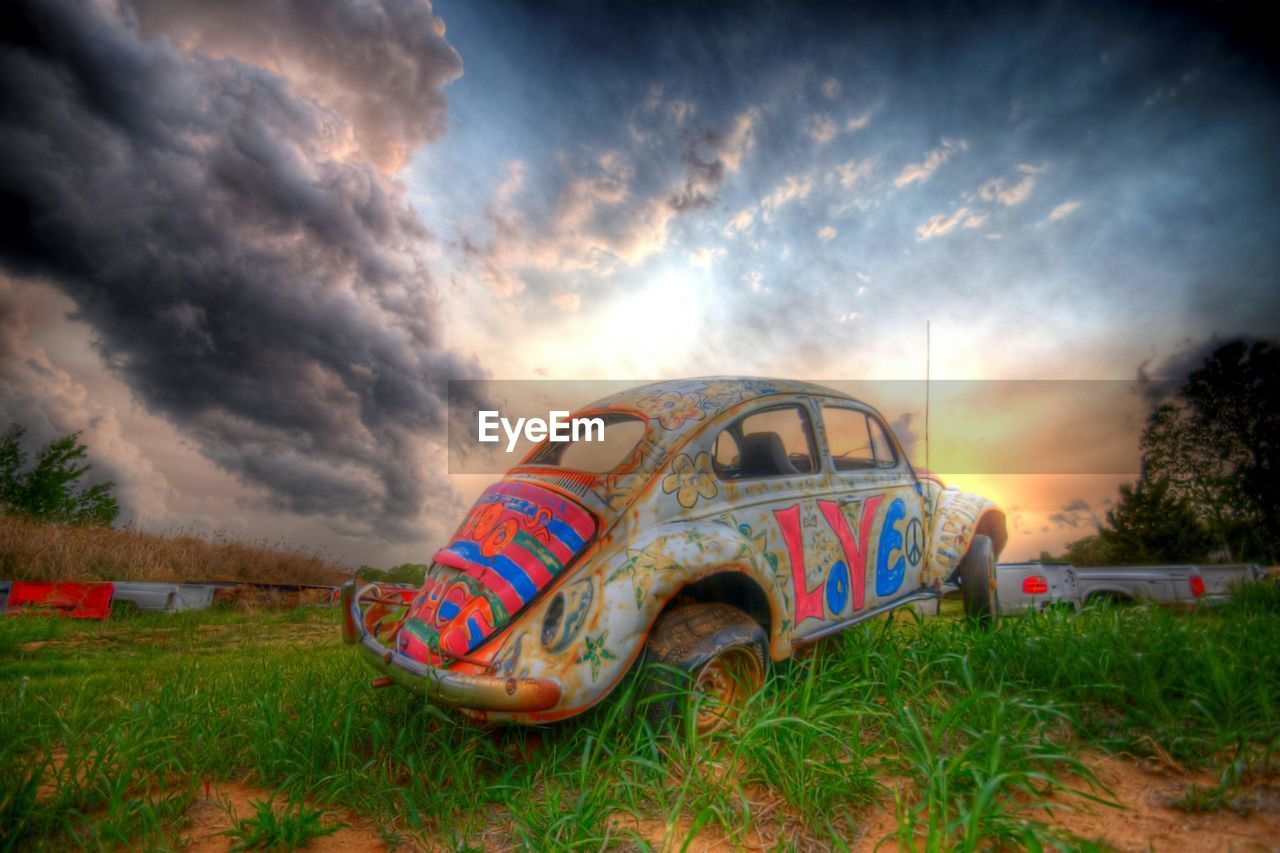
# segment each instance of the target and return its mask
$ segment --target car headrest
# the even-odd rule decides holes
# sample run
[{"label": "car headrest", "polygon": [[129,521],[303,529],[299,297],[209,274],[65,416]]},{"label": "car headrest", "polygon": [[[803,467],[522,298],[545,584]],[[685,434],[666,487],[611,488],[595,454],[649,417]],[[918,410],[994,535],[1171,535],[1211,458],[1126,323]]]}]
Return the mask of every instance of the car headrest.
[{"label": "car headrest", "polygon": [[779,476],[799,473],[788,458],[781,437],[776,432],[758,432],[744,436],[741,451],[740,476],[745,477]]}]

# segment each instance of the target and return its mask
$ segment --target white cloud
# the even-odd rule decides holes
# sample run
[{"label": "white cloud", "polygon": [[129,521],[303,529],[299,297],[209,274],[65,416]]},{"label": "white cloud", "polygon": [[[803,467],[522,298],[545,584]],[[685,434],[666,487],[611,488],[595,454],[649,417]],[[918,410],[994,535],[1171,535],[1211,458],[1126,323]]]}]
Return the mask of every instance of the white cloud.
[{"label": "white cloud", "polygon": [[760,108],[752,107],[737,116],[731,131],[727,134],[720,158],[728,172],[737,172],[744,158],[753,149],[755,140],[754,131],[760,116]]},{"label": "white cloud", "polygon": [[827,242],[835,238],[838,232],[833,226],[824,226],[817,231],[817,236],[822,242]]},{"label": "white cloud", "polygon": [[1036,183],[1035,175],[1044,171],[1043,167],[1037,167],[1026,164],[1021,164],[1015,170],[1023,176],[1016,184],[1009,185],[1004,178],[997,178],[986,182],[979,189],[978,194],[985,202],[997,202],[1005,206],[1011,206],[1019,204],[1028,198]]},{"label": "white cloud", "polygon": [[836,165],[834,169],[834,174],[838,179],[841,186],[846,189],[851,189],[859,182],[869,177],[874,165],[873,160],[869,159],[861,161],[851,160],[845,163]]},{"label": "white cloud", "polygon": [[761,201],[760,206],[764,213],[764,217],[767,221],[771,215],[784,206],[808,196],[813,186],[813,181],[811,177],[786,176],[781,184],[771,193]]},{"label": "white cloud", "polygon": [[763,293],[768,292],[768,288],[763,285],[764,277],[760,271],[752,270],[743,275],[743,280],[747,282],[754,293]]},{"label": "white cloud", "polygon": [[856,132],[868,126],[871,120],[871,112],[867,111],[858,116],[848,120],[845,129],[849,132]]},{"label": "white cloud", "polygon": [[1075,201],[1067,201],[1055,207],[1050,213],[1048,217],[1048,221],[1058,221],[1070,215],[1080,207],[1080,203]]},{"label": "white cloud", "polygon": [[551,299],[552,303],[562,310],[569,313],[575,313],[581,308],[581,299],[580,294],[574,292],[564,291],[559,291],[551,294]]},{"label": "white cloud", "polygon": [[726,224],[722,230],[723,235],[731,239],[738,234],[745,231],[751,227],[754,221],[755,214],[753,208],[744,208],[734,215]]},{"label": "white cloud", "polygon": [[492,291],[497,296],[507,298],[523,292],[526,286],[524,281],[520,276],[510,272],[505,265],[492,259],[486,259],[481,265],[479,271],[480,278]]},{"label": "white cloud", "polygon": [[808,124],[808,132],[810,137],[820,146],[827,144],[837,136],[838,129],[835,123],[828,115],[815,115],[810,118]]},{"label": "white cloud", "polygon": [[675,99],[670,102],[667,107],[669,113],[672,119],[677,126],[683,126],[687,120],[693,117],[696,113],[696,106],[691,102],[680,99]]},{"label": "white cloud", "polygon": [[972,214],[966,218],[963,224],[963,227],[972,229],[975,228],[979,228],[986,223],[988,216],[987,214]]},{"label": "white cloud", "polygon": [[900,187],[928,180],[934,172],[949,160],[955,152],[967,150],[968,146],[966,140],[954,140],[947,138],[943,138],[938,147],[929,151],[921,162],[906,165],[895,180],[895,186]]},{"label": "white cloud", "polygon": [[857,312],[851,312],[837,316],[837,322],[842,323],[851,322],[857,320],[861,315]]},{"label": "white cloud", "polygon": [[945,214],[937,214],[931,217],[917,229],[917,241],[924,241],[947,234],[963,222],[970,214],[969,208],[962,208],[949,215]]},{"label": "white cloud", "polygon": [[871,277],[863,272],[857,271],[855,274],[857,278],[865,284],[871,282]]},{"label": "white cloud", "polygon": [[726,256],[727,252],[723,247],[702,247],[690,254],[690,265],[706,270],[709,270],[716,261]]},{"label": "white cloud", "polygon": [[839,80],[833,77],[828,77],[821,84],[820,89],[824,97],[832,101],[839,96],[842,90],[841,84]]},{"label": "white cloud", "polygon": [[525,164],[519,160],[513,160],[508,163],[508,175],[495,191],[495,204],[506,205],[522,191],[526,172]]}]

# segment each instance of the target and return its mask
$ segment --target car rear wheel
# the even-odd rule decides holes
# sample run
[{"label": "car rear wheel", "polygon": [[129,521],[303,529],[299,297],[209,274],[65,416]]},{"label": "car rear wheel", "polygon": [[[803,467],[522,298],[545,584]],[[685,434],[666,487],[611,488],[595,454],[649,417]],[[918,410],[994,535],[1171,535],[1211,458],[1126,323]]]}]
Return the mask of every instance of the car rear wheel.
[{"label": "car rear wheel", "polygon": [[994,625],[999,617],[999,605],[997,589],[995,551],[990,537],[983,535],[975,535],[958,569],[958,578],[963,599],[964,611],[967,616],[984,625]]},{"label": "car rear wheel", "polygon": [[641,696],[647,719],[656,731],[664,731],[685,716],[689,699],[697,699],[693,723],[698,734],[705,734],[732,724],[742,703],[762,686],[768,666],[767,639],[763,628],[743,612],[729,605],[717,603],[679,605],[660,616],[649,636],[642,673]]}]

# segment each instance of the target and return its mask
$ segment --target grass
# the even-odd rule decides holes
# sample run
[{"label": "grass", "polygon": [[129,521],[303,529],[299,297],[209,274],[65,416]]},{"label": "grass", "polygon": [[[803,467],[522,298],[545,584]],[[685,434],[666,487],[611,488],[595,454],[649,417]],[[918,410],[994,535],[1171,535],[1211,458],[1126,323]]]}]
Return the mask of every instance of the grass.
[{"label": "grass", "polygon": [[[254,814],[249,817],[235,819],[233,827],[222,832],[234,840],[233,850],[265,849],[270,850],[292,850],[307,846],[311,841],[337,832],[344,824],[339,823],[323,824],[324,813],[320,810],[308,807],[296,794],[291,796],[283,809],[277,810],[275,806],[275,797],[253,801]],[[228,813],[234,817],[234,812],[228,807]]]},{"label": "grass", "polygon": [[212,540],[189,534],[162,536],[129,529],[48,524],[0,513],[0,580],[76,581],[103,580],[175,582],[185,580],[234,580],[310,584],[339,584],[351,575],[319,555],[301,553],[280,543],[242,543],[217,534]]},{"label": "grass", "polygon": [[829,847],[853,844],[886,798],[898,820],[885,830],[907,849],[973,848],[980,845],[1076,849],[1084,844],[1053,829],[1052,804],[1077,795],[1108,800],[1078,757],[1085,748],[1158,755],[1223,772],[1223,794],[1191,793],[1187,808],[1216,808],[1243,769],[1266,766],[1280,746],[1280,585],[1243,591],[1234,603],[1190,614],[1143,608],[1092,608],[1078,615],[1055,613],[1006,620],[993,632],[950,618],[878,620],[846,633],[799,660],[774,668],[765,689],[750,701],[734,730],[702,739],[658,737],[641,723],[630,688],[576,721],[545,729],[482,729],[396,689],[371,690],[369,673],[338,640],[338,613],[323,609],[260,613],[144,614],[126,621],[89,624],[31,618],[0,621],[0,847],[177,846],[187,810],[210,780],[247,781],[294,804],[243,826],[245,834],[299,832],[312,811],[346,811],[368,821],[389,842],[416,840],[451,847],[515,846],[548,849],[681,845],[702,832],[740,846]]}]

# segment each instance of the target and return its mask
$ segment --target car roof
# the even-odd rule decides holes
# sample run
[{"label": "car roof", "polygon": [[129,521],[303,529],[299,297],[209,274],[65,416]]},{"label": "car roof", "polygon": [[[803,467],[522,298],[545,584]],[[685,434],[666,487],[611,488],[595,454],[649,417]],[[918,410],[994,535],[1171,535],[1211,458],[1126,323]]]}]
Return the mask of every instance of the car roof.
[{"label": "car roof", "polygon": [[817,384],[794,380],[736,376],[710,376],[661,381],[635,387],[605,397],[584,408],[589,409],[619,408],[642,409],[645,402],[669,394],[697,396],[707,416],[714,417],[727,409],[755,398],[777,395],[805,395],[837,397],[847,400],[854,400],[849,395]]},{"label": "car roof", "polygon": [[606,474],[593,475],[561,469],[540,469],[531,461],[545,443],[533,449],[523,463],[511,472],[550,481],[580,497],[589,489],[614,511],[627,506],[674,450],[723,413],[742,404],[771,397],[819,396],[858,403],[849,395],[819,385],[791,380],[749,377],[713,376],[656,382],[632,388],[607,396],[575,412],[575,417],[614,411],[642,415],[647,423],[645,434],[630,458],[618,468]]},{"label": "car roof", "polygon": [[712,376],[656,382],[619,392],[604,398],[584,408],[584,412],[600,410],[621,410],[643,413],[649,421],[651,435],[658,449],[666,449],[680,442],[682,438],[696,432],[722,413],[744,403],[768,397],[805,395],[837,398],[858,403],[849,395],[815,384],[792,380],[750,377]]}]

